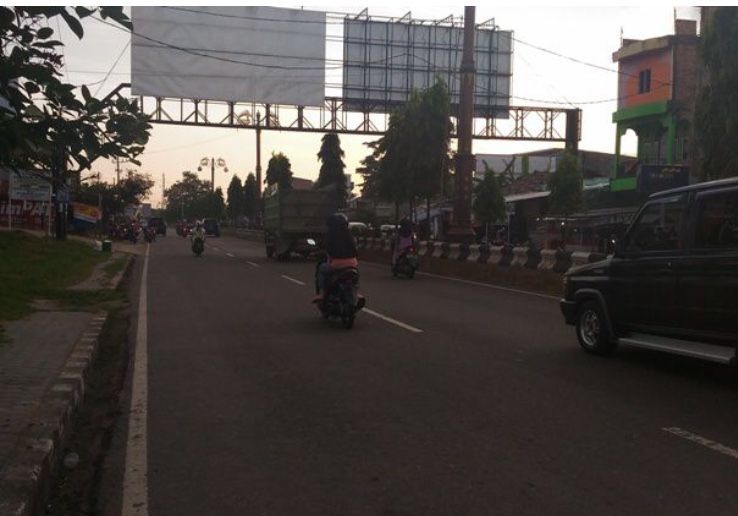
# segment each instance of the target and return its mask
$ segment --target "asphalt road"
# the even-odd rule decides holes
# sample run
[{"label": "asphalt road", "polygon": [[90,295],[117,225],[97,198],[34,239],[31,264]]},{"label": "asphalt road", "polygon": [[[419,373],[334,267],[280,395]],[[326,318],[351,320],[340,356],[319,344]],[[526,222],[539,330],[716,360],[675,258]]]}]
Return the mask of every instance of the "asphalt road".
[{"label": "asphalt road", "polygon": [[[259,244],[231,238],[209,239],[204,257],[194,258],[186,241],[172,235],[151,245],[147,279],[148,349],[148,513],[152,515],[256,515],[737,514],[738,498],[731,483],[738,477],[738,384],[732,371],[695,361],[625,347],[607,359],[581,353],[572,329],[564,325],[555,299],[422,276],[410,281],[391,278],[387,267],[363,263],[361,288],[373,313],[360,313],[351,332],[323,320],[311,304],[313,263],[302,261],[279,263],[266,260]],[[124,461],[124,453],[113,453],[106,485],[114,485]],[[111,494],[106,514],[121,501]]]}]

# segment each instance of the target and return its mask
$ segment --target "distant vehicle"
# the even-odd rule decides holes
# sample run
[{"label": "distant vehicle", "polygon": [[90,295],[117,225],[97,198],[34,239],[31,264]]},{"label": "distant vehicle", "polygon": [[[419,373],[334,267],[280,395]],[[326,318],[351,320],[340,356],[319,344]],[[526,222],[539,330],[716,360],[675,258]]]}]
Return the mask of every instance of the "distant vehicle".
[{"label": "distant vehicle", "polygon": [[203,221],[203,225],[206,235],[220,237],[220,226],[218,220],[214,218],[204,218]]},{"label": "distant vehicle", "polygon": [[266,254],[268,258],[288,259],[293,252],[307,257],[319,248],[324,236],[327,231],[326,220],[328,216],[336,211],[337,207],[334,191],[323,189],[298,190],[294,189],[282,193],[275,184],[267,191],[264,201],[264,230]]},{"label": "distant vehicle", "polygon": [[157,217],[153,217],[148,220],[147,227],[153,227],[158,235],[166,236],[167,232],[167,227],[166,223],[163,218]]},{"label": "distant vehicle", "polygon": [[564,275],[564,297],[560,303],[566,322],[575,326],[579,342],[584,350],[596,354],[605,354],[614,350],[619,343],[727,364],[735,364],[738,341],[738,214],[738,178],[732,178],[679,188],[653,194],[641,208],[622,240],[617,243],[614,254],[605,260],[575,268]]},{"label": "distant vehicle", "polygon": [[348,224],[349,230],[353,236],[362,236],[369,233],[370,229],[368,225],[362,222],[349,222]]},{"label": "distant vehicle", "polygon": [[396,230],[396,229],[395,225],[391,224],[382,224],[384,225],[380,225],[380,233],[384,236],[391,236]]},{"label": "distant vehicle", "polygon": [[392,268],[392,272],[395,277],[397,277],[401,275],[411,279],[413,278],[415,273],[418,268],[418,258],[415,245],[412,245],[403,251],[398,257],[395,264]]}]

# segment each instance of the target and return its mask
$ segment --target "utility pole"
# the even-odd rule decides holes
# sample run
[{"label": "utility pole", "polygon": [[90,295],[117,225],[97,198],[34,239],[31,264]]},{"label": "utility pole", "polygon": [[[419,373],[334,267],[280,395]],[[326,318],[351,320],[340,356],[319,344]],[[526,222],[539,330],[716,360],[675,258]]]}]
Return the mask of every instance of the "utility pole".
[{"label": "utility pole", "polygon": [[460,70],[461,84],[457,135],[458,133],[458,145],[455,160],[455,177],[456,195],[453,224],[449,231],[449,240],[460,243],[473,243],[474,235],[471,220],[472,186],[473,174],[475,166],[475,158],[472,152],[472,142],[474,106],[475,66],[474,58],[475,36],[475,6],[465,6],[464,20],[463,56]]},{"label": "utility pole", "polygon": [[120,161],[118,156],[116,156],[116,184],[117,186],[120,182],[120,171],[121,173],[120,166]]}]

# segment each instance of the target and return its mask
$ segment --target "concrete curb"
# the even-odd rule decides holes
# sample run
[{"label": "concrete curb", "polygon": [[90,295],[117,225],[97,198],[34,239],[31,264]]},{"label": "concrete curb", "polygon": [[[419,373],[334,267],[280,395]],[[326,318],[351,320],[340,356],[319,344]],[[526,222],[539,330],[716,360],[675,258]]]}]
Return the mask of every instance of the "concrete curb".
[{"label": "concrete curb", "polygon": [[109,283],[109,287],[113,290],[117,290],[120,286],[124,278],[130,269],[133,263],[134,259],[133,255],[127,255],[126,259],[126,263],[120,271],[111,279]]},{"label": "concrete curb", "polygon": [[43,513],[43,506],[48,496],[54,474],[60,465],[65,445],[72,430],[73,418],[84,397],[87,378],[97,351],[99,338],[108,316],[107,312],[97,312],[75,345],[64,366],[41,400],[35,420],[28,428],[26,435],[19,440],[0,474],[0,514],[10,516],[30,516]]}]

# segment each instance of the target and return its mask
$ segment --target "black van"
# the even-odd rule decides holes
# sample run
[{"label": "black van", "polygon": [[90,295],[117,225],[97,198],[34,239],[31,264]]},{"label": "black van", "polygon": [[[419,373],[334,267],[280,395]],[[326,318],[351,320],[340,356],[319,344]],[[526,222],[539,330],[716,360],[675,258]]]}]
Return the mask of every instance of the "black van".
[{"label": "black van", "polygon": [[738,177],[683,187],[653,194],[641,208],[613,255],[603,261],[572,269],[564,277],[564,297],[560,303],[566,322],[575,326],[580,345],[588,352],[603,354],[613,351],[619,343],[683,355],[726,364],[735,363],[738,343]]}]

